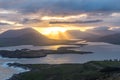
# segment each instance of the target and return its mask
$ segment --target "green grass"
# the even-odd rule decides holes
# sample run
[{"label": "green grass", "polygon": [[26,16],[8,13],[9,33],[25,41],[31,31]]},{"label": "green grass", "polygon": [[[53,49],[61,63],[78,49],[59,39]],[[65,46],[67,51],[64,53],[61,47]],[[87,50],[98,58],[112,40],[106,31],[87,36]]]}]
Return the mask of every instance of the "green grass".
[{"label": "green grass", "polygon": [[[116,61],[92,61],[94,62],[90,62],[83,64],[65,64],[55,65],[41,64],[37,64],[29,65],[15,64],[13,65],[24,67],[30,68],[32,70],[29,72],[21,73],[21,74],[14,76],[12,76],[14,77],[10,79],[12,80],[97,80],[95,79],[100,80],[108,80],[106,79],[111,80],[115,80],[111,78],[116,75],[114,74],[120,74],[120,69],[119,71],[118,69],[116,73],[116,66],[118,68],[120,68],[120,62]],[[106,69],[108,68],[106,67],[110,67],[115,70],[113,71],[105,73],[107,72],[101,72],[101,70]],[[120,78],[119,75],[118,78]],[[115,79],[117,80],[118,80],[120,79]],[[110,79],[108,79],[109,77]]]}]

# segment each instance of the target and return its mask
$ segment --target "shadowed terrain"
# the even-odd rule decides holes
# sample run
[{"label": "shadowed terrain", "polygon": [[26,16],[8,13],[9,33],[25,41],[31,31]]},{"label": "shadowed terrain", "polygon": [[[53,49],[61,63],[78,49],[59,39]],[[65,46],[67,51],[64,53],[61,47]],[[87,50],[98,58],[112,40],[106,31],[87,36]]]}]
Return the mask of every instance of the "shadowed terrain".
[{"label": "shadowed terrain", "polygon": [[59,64],[55,65],[41,64],[27,64],[29,65],[25,64],[26,65],[22,64],[13,63],[15,64],[9,64],[9,66],[17,66],[22,67],[26,69],[27,68],[28,68],[32,71],[22,73],[15,75],[10,79],[8,80],[119,80],[120,78],[120,62],[118,61],[92,61],[94,62],[90,62],[83,64]]},{"label": "shadowed terrain", "polygon": [[16,30],[9,30],[1,34],[0,35],[0,46],[11,46],[26,45],[40,45],[38,46],[46,45],[50,45],[65,44],[70,42],[67,40],[58,40],[50,39],[41,34],[35,30],[31,28],[24,28],[26,29]]}]

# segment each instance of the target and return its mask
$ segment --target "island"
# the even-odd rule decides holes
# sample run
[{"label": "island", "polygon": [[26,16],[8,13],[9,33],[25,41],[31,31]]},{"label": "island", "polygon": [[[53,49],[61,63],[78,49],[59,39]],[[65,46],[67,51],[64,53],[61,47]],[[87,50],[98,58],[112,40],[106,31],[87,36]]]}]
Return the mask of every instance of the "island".
[{"label": "island", "polygon": [[[74,45],[78,46],[83,47],[89,44],[83,43],[70,43],[67,45]],[[77,42],[77,41],[76,40],[76,42]]]},{"label": "island", "polygon": [[45,57],[49,54],[90,54],[94,52],[81,51],[71,50],[71,48],[77,48],[75,47],[61,47],[56,50],[47,50],[43,49],[39,50],[34,50],[24,49],[12,51],[6,50],[0,50],[0,55],[1,57],[12,58],[36,58]]},{"label": "island", "polygon": [[30,69],[30,71],[26,72],[13,75],[10,79],[7,80],[120,80],[120,61],[90,61],[92,62],[88,62],[83,64],[24,64],[12,63],[8,64],[9,66],[20,67],[24,68],[25,69]]}]

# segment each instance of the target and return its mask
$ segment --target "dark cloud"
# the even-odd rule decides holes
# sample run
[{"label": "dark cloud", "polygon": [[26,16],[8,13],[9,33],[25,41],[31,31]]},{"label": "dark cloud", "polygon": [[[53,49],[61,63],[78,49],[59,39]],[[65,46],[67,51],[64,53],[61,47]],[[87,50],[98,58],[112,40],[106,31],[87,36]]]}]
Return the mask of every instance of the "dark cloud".
[{"label": "dark cloud", "polygon": [[73,22],[69,21],[51,21],[50,24],[85,24],[98,23],[104,21],[102,20],[88,20],[84,21],[71,21]]},{"label": "dark cloud", "polygon": [[101,26],[94,28],[91,30],[99,31],[103,30],[101,31],[105,30],[109,30],[110,27],[104,26]]},{"label": "dark cloud", "polygon": [[120,5],[119,4],[120,0],[65,0],[63,1],[59,2],[61,3],[57,3],[57,7],[58,5],[59,7],[60,8],[71,10],[78,11],[84,11],[82,12],[87,11],[119,11],[120,9]]},{"label": "dark cloud", "polygon": [[41,22],[41,20],[37,19],[31,19],[25,18],[23,19],[22,19],[21,23],[24,24],[34,23]]},{"label": "dark cloud", "polygon": [[5,23],[1,23],[0,21],[0,26],[9,25],[11,24]]},{"label": "dark cloud", "polygon": [[107,12],[116,11],[120,11],[120,4],[119,6],[120,0],[0,0],[0,8],[9,9],[13,9],[21,11],[24,13],[28,13],[40,11],[47,12],[47,13],[43,13],[45,14],[49,14],[48,13],[49,12],[53,14],[68,14],[73,13],[88,12],[100,12],[98,11]]}]

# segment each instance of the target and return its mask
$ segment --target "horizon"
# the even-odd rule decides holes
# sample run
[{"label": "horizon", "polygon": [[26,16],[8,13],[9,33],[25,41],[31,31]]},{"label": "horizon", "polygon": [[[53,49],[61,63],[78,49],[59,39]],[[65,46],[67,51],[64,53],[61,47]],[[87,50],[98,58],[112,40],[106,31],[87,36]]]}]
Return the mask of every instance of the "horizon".
[{"label": "horizon", "polygon": [[[76,28],[78,29],[66,29],[62,27],[63,28],[59,27],[50,27],[41,29],[29,27],[25,28],[12,29],[1,32],[0,35],[1,35],[6,32],[9,31],[18,31],[27,29],[29,29],[27,30],[32,29],[36,31],[50,39],[53,39],[60,40],[62,36],[62,39],[67,39],[65,40],[74,39],[72,38],[76,36],[72,36],[66,33],[69,31],[77,31],[85,33],[91,33],[91,30],[94,34],[94,32],[99,31],[112,31],[116,32],[112,34],[114,34],[118,33],[119,35],[120,31],[118,29],[117,31],[112,29],[108,27],[94,28],[87,29],[83,30]],[[101,34],[99,32],[96,34]]]}]

